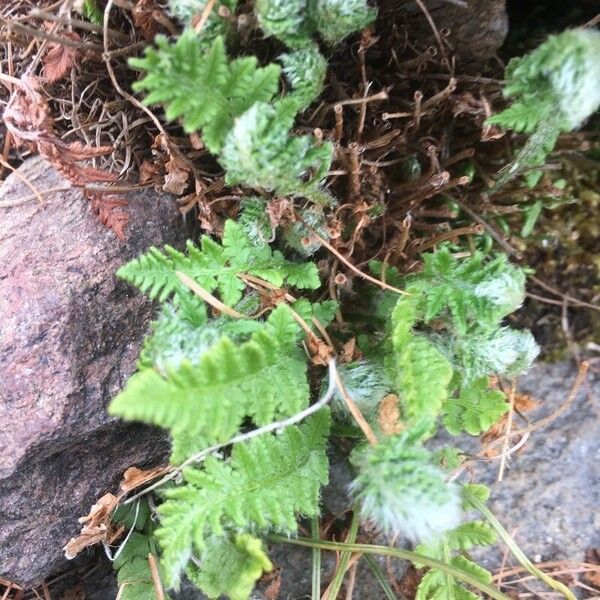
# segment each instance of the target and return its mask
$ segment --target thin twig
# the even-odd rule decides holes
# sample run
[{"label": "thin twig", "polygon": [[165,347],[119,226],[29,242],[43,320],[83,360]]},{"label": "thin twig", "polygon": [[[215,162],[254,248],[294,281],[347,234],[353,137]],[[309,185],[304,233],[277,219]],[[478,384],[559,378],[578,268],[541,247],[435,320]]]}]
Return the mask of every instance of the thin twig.
[{"label": "thin twig", "polygon": [[161,582],[160,575],[157,563],[155,556],[150,552],[147,557],[151,573],[153,583],[156,594],[156,600],[165,600],[164,589]]},{"label": "thin twig", "polygon": [[362,271],[355,266],[330,244],[323,238],[311,227],[304,222],[303,223],[310,232],[311,236],[315,238],[318,242],[326,248],[351,270],[362,278],[384,289],[387,289],[402,295],[411,295],[407,292],[399,289],[383,282],[373,277]]},{"label": "thin twig", "polygon": [[432,18],[427,8],[422,0],[414,0],[417,4],[423,13],[437,41],[445,63],[449,71],[451,71],[451,65],[443,41],[435,23]]},{"label": "thin twig", "polygon": [[349,411],[360,428],[363,432],[370,445],[375,445],[379,442],[371,427],[362,414],[360,410],[348,393],[345,387],[337,369],[334,369],[334,375],[335,381],[339,392],[343,399]]},{"label": "thin twig", "polygon": [[245,319],[249,317],[227,306],[203,288],[196,282],[188,276],[182,272],[176,271],[176,275],[181,282],[203,300],[221,312],[233,318],[240,319]]},{"label": "thin twig", "polygon": [[509,409],[505,432],[503,448],[502,449],[502,457],[500,462],[497,480],[498,482],[502,482],[508,456],[507,452],[509,448],[510,438],[510,434],[512,427],[513,420],[516,389],[516,382],[513,381],[509,398]]},{"label": "thin twig", "polygon": [[357,105],[367,103],[373,101],[386,100],[389,98],[388,91],[383,90],[375,94],[369,96],[353,99],[339,100],[330,106],[335,109],[336,106]]},{"label": "thin twig", "polygon": [[116,0],[108,0],[104,10],[103,29],[103,59],[110,79],[116,91],[123,97],[136,107],[146,113],[151,119],[159,131],[167,142],[168,138],[167,133],[158,119],[150,109],[144,105],[132,95],[127,92],[121,87],[116,78],[111,62],[111,53],[108,44],[108,39],[110,12],[114,3],[119,6]]},{"label": "thin twig", "polygon": [[[12,171],[15,177],[19,179],[23,183],[32,191],[35,197],[39,202],[41,204],[45,203],[39,190],[23,175],[16,169],[11,165],[0,157],[0,164],[4,167]],[[11,204],[2,202],[0,205],[0,208],[5,208],[16,205],[13,203]],[[19,203],[23,204],[24,202]]]},{"label": "thin twig", "polygon": [[[565,412],[571,405],[575,399],[580,388],[588,372],[590,364],[588,361],[583,361],[580,365],[575,381],[564,403],[558,409],[548,416],[537,421],[522,429],[516,430],[507,435],[511,438],[524,435],[541,429],[545,427]],[[487,450],[505,440],[503,435],[502,437],[494,441],[485,448]]]},{"label": "thin twig", "polygon": [[198,34],[202,30],[208,19],[215,5],[216,0],[208,0],[208,1],[202,12],[201,16],[197,23],[194,25],[194,29]]}]

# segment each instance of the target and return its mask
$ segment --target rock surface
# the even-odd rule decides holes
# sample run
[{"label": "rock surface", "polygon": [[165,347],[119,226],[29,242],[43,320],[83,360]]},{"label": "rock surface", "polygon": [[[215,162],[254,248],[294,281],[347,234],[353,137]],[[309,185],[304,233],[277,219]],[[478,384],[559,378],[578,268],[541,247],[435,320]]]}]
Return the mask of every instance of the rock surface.
[{"label": "rock surface", "polygon": [[[475,472],[475,478],[492,485],[490,507],[510,533],[515,530],[514,539],[534,561],[561,560],[584,560],[585,549],[600,547],[600,374],[591,373],[572,406],[548,426],[532,434],[523,453],[512,460],[501,482],[495,482],[498,470],[497,462],[479,466]],[[527,415],[533,422],[555,412],[566,399],[578,372],[571,363],[539,364],[521,381],[520,390],[542,401],[536,410]],[[493,555],[488,555],[485,561],[494,561]]]},{"label": "rock surface", "polygon": [[[151,245],[183,244],[186,233],[171,198],[148,191],[132,193],[127,210],[130,216],[127,242],[120,242],[115,235],[97,222],[81,193],[67,184],[58,173],[39,159],[29,160],[18,171],[41,191],[57,188],[62,191],[45,194],[43,206],[34,200],[16,207],[0,209],[0,575],[22,584],[42,579],[63,565],[62,547],[78,530],[77,518],[87,513],[95,500],[115,487],[124,468],[164,458],[166,439],[152,428],[120,423],[106,415],[106,405],[133,370],[146,325],[154,309],[151,303],[115,277],[116,268]],[[31,195],[31,190],[12,174],[0,188],[0,198],[6,202]]]},{"label": "rock surface", "polygon": [[[465,62],[483,63],[496,53],[505,40],[508,30],[508,19],[505,0],[467,0],[467,6],[458,6],[446,0],[425,0],[424,4],[441,35],[455,52],[459,59]],[[410,1],[405,8],[409,16],[411,27],[411,35],[420,40],[430,40],[430,46],[438,50],[438,44],[428,20],[416,2]]]}]

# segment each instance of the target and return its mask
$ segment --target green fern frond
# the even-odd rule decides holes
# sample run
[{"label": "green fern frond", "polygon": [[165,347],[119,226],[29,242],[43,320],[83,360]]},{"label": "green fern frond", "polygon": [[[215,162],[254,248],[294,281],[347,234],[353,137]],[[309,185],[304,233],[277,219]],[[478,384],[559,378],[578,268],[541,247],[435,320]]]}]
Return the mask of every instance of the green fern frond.
[{"label": "green fern frond", "polygon": [[[554,147],[560,133],[570,131],[578,127],[600,107],[600,63],[597,58],[600,53],[600,32],[596,30],[573,29],[550,37],[542,44],[526,56],[512,59],[506,69],[504,95],[512,100],[512,105],[487,120],[489,124],[532,135],[513,162],[501,172],[495,188],[500,187],[527,169],[543,165],[547,157]],[[532,186],[536,184],[542,173],[535,170],[528,178],[528,183]]]},{"label": "green fern frond", "polygon": [[263,198],[257,197],[248,197],[242,199],[240,203],[240,214],[238,218],[238,222],[248,237],[254,245],[261,246],[273,241],[275,232],[267,211],[267,202]]},{"label": "green fern frond", "polygon": [[435,318],[448,318],[459,335],[464,335],[471,326],[475,325],[477,329],[495,328],[501,319],[518,308],[523,303],[525,277],[522,270],[510,265],[506,257],[501,255],[486,263],[483,254],[479,253],[461,261],[455,259],[447,249],[441,249],[436,252],[423,255],[424,263],[423,271],[408,278],[408,286],[416,288],[423,299],[421,309],[424,313],[424,321],[428,322]]},{"label": "green fern frond", "polygon": [[320,52],[317,44],[311,44],[291,52],[281,55],[279,59],[283,65],[283,71],[293,90],[292,97],[297,100],[299,107],[303,109],[310,105],[323,91],[327,69],[327,61]]},{"label": "green fern frond", "polygon": [[187,577],[211,599],[216,599],[226,595],[230,600],[248,600],[256,582],[264,573],[272,570],[273,566],[263,549],[261,540],[244,533],[236,535],[233,539],[226,538],[212,538],[207,541],[199,565],[192,561],[186,570]]},{"label": "green fern frond", "polygon": [[472,384],[462,388],[458,397],[447,399],[443,406],[444,418],[444,424],[449,433],[457,435],[464,431],[472,435],[477,435],[488,430],[507,412],[509,407],[504,394],[500,391],[490,389],[487,378],[476,379]]},{"label": "green fern frond", "polygon": [[319,488],[328,481],[327,459],[325,450],[329,427],[329,413],[323,409],[311,417],[303,425],[289,427],[277,435],[264,435],[234,446],[229,460],[225,461],[210,457],[203,464],[203,468],[186,468],[183,473],[184,483],[178,487],[165,491],[165,501],[158,509],[161,519],[161,528],[155,533],[162,549],[162,561],[167,587],[177,587],[182,570],[187,566],[193,552],[202,553],[206,548],[206,542],[212,536],[224,536],[228,530],[240,531],[271,528],[287,531],[297,531],[296,515],[313,516],[318,513]]},{"label": "green fern frond", "polygon": [[177,276],[178,271],[188,276],[209,292],[218,291],[223,302],[229,306],[234,306],[240,301],[245,285],[237,274],[248,273],[264,279],[275,286],[289,285],[301,289],[317,289],[320,285],[317,267],[312,263],[293,263],[285,259],[279,251],[272,251],[268,245],[257,247],[237,222],[226,220],[221,246],[208,236],[202,236],[200,248],[188,241],[186,255],[169,246],[164,247],[164,253],[154,248],[118,269],[117,275],[135,285],[150,297],[164,300],[171,296],[190,293]]},{"label": "green fern frond", "polygon": [[460,371],[464,382],[469,383],[481,377],[492,375],[500,375],[512,377],[525,373],[531,366],[538,354],[540,349],[529,331],[519,331],[508,328],[497,328],[497,330],[456,337],[451,340],[452,361]]},{"label": "green fern frond", "polygon": [[[480,596],[469,590],[460,583],[453,577],[437,569],[433,569],[426,573],[423,577],[420,583],[415,596],[415,600],[479,600]],[[453,557],[446,561],[451,565],[471,575],[482,583],[488,584],[492,582],[492,576],[490,572],[468,559],[460,555]]]},{"label": "green fern frond", "polygon": [[327,203],[332,200],[322,189],[322,183],[330,167],[333,155],[333,145],[326,141],[319,146],[311,136],[291,136],[289,132],[293,122],[288,113],[265,103],[257,102],[237,119],[233,128],[225,140],[219,163],[227,170],[226,180],[229,185],[242,184],[255,189],[260,189],[283,196],[304,197],[319,203]]},{"label": "green fern frond", "polygon": [[[495,533],[490,525],[482,521],[475,520],[470,522],[463,523],[457,527],[444,533],[441,537],[433,541],[420,545],[415,549],[417,553],[444,561],[471,574],[483,583],[490,583],[492,579],[491,573],[484,569],[462,554],[475,546],[487,546],[493,544],[496,539]],[[421,580],[415,598],[422,600],[456,599],[469,600],[476,600],[478,596],[466,588],[452,576],[437,569],[430,569]],[[479,497],[487,498],[487,492],[478,492]],[[482,489],[486,486],[476,486]]]},{"label": "green fern frond", "polygon": [[244,57],[229,61],[226,55],[224,42],[221,36],[215,38],[207,50],[195,31],[187,29],[172,45],[165,37],[160,36],[156,38],[157,49],[147,48],[144,58],[130,59],[131,66],[147,72],[145,77],[133,85],[135,90],[149,92],[144,101],[147,105],[160,103],[165,106],[167,120],[173,120],[181,118],[185,131],[189,133],[202,130],[204,143],[211,152],[218,153],[227,134],[233,126],[234,118],[240,116],[256,102],[269,102],[279,89],[280,66],[272,64],[258,68],[256,56]]},{"label": "green fern frond", "polygon": [[339,308],[339,304],[335,301],[327,300],[320,302],[311,302],[305,298],[301,298],[292,304],[292,308],[301,316],[304,321],[314,328],[315,334],[318,331],[312,322],[312,318],[317,319],[321,326],[326,328],[332,323]]},{"label": "green fern frond", "polygon": [[[220,16],[219,10],[222,7],[228,10],[230,14],[234,14],[237,6],[237,0],[218,0],[213,7],[209,14],[201,32],[200,43],[207,49],[217,36],[225,36],[230,32],[231,28],[230,23],[225,19]],[[194,18],[200,18],[207,5],[208,0],[169,0],[168,6],[169,12],[186,26],[193,27],[194,23]]]},{"label": "green fern frond", "polygon": [[[288,308],[282,305],[273,311],[264,325],[247,342],[236,344],[226,337],[222,337],[215,345],[202,353],[196,361],[185,360],[164,375],[153,369],[145,369],[133,375],[122,392],[115,397],[109,408],[110,413],[126,419],[147,422],[170,429],[175,447],[187,448],[196,437],[204,443],[227,440],[238,432],[244,418],[250,417],[256,425],[264,425],[284,416],[290,416],[308,406],[309,390],[306,375],[306,359],[298,348],[299,329]],[[172,458],[173,462],[180,462],[186,458],[179,449]]]},{"label": "green fern frond", "polygon": [[306,0],[256,0],[254,9],[259,25],[267,37],[275,37],[290,47],[299,47],[311,43],[311,31],[306,19],[307,4]]},{"label": "green fern frond", "polygon": [[322,38],[329,43],[338,43],[350,34],[363,29],[372,23],[377,15],[377,11],[369,6],[366,0],[309,0],[309,16]]},{"label": "green fern frond", "polygon": [[102,25],[103,19],[103,13],[96,4],[96,0],[83,0],[81,7],[81,13],[83,17],[87,19],[92,23],[98,25]]},{"label": "green fern frond", "polygon": [[394,352],[392,358],[388,360],[388,370],[401,400],[405,419],[413,421],[425,418],[435,420],[448,396],[448,389],[453,373],[451,365],[438,349],[423,336],[414,334],[412,330],[418,316],[418,299],[415,288],[408,288],[413,295],[400,298],[391,316],[392,331],[391,340]]},{"label": "green fern frond", "polygon": [[361,516],[371,521],[391,537],[403,535],[413,540],[428,540],[437,537],[444,532],[457,526],[461,515],[461,502],[457,488],[452,484],[446,484],[443,471],[431,463],[431,454],[416,442],[423,433],[410,431],[394,436],[387,436],[374,446],[362,447],[354,453],[352,460],[358,469],[358,474],[351,487],[354,497],[361,502]]}]

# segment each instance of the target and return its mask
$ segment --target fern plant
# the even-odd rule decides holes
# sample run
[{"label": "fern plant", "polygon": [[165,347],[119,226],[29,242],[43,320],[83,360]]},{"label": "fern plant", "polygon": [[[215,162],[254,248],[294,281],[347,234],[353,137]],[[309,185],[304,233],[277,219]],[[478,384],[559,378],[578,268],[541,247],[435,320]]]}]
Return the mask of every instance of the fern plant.
[{"label": "fern plant", "polygon": [[[600,31],[576,29],[551,36],[542,44],[526,56],[512,59],[506,69],[504,95],[511,100],[511,105],[500,113],[489,118],[488,123],[531,136],[516,158],[501,174],[497,182],[497,187],[503,185],[527,169],[543,165],[548,155],[553,149],[560,133],[567,132],[577,128],[600,107],[600,65],[598,59],[600,52]],[[540,171],[534,171],[526,176],[530,185],[535,185],[541,176]]]},{"label": "fern plant", "polygon": [[[294,134],[295,117],[318,97],[324,87],[327,64],[321,50],[373,22],[376,12],[363,0],[256,0],[253,8],[260,31],[288,47],[276,63],[264,65],[238,47],[233,60],[228,54],[230,18],[237,6],[233,0],[209,4],[204,0],[170,0],[171,12],[191,27],[213,6],[199,33],[189,27],[174,43],[163,38],[132,64],[146,73],[135,88],[148,93],[145,102],[163,104],[168,120],[180,120],[186,132],[197,132],[225,170],[225,183],[252,189],[242,201],[239,221],[226,220],[220,242],[206,235],[182,251],[171,247],[153,248],[122,267],[117,274],[162,305],[143,346],[136,371],[108,408],[112,415],[159,426],[169,431],[172,444],[169,474],[141,494],[156,490],[151,517],[125,525],[130,530],[117,565],[119,581],[142,598],[149,588],[147,552],[158,558],[162,584],[177,590],[184,575],[212,598],[248,599],[257,579],[272,568],[265,545],[271,534],[297,535],[299,519],[319,517],[320,491],[330,477],[326,450],[341,434],[350,440],[342,446],[357,473],[348,492],[361,516],[386,533],[420,543],[420,557],[445,561],[454,575],[463,573],[473,585],[489,583],[489,575],[463,555],[472,545],[492,543],[490,529],[478,521],[462,522],[466,507],[460,485],[448,482],[448,468],[426,445],[441,423],[452,434],[478,435],[493,425],[509,410],[504,394],[490,385],[490,375],[511,376],[528,369],[538,350],[530,334],[505,327],[504,318],[519,307],[524,297],[524,274],[502,257],[490,259],[478,253],[458,260],[445,247],[424,256],[421,272],[404,277],[388,268],[387,279],[407,292],[403,296],[388,290],[373,293],[368,318],[383,323],[375,332],[350,320],[346,332],[330,326],[340,308],[337,302],[322,299],[321,271],[309,258],[319,249],[310,232],[327,239],[326,205],[335,202],[323,185],[333,157],[333,145],[314,136]],[[462,586],[434,560],[419,589],[419,599],[472,598],[473,592]],[[295,220],[279,232],[267,209],[274,195],[289,198]],[[397,417],[391,428],[381,426],[382,406],[397,399]],[[351,358],[338,350],[351,336],[359,341]],[[379,276],[384,266],[372,262],[372,272]]]}]

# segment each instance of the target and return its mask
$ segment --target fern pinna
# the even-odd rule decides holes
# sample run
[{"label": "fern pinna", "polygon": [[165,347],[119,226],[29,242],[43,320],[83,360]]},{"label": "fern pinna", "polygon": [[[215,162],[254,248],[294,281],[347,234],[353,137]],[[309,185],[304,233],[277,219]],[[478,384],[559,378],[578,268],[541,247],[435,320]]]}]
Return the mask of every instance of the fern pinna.
[{"label": "fern pinna", "polygon": [[[333,157],[333,145],[314,136],[293,134],[296,115],[318,98],[326,80],[328,47],[372,22],[376,12],[363,0],[255,0],[254,13],[261,32],[288,47],[279,62],[260,66],[254,56],[228,57],[232,27],[222,15],[236,10],[235,0],[221,1],[209,15],[200,34],[190,27],[174,42],[159,37],[143,58],[131,62],[145,74],[135,88],[146,93],[145,103],[164,105],[167,120],[179,120],[186,132],[197,132],[225,170],[225,182],[251,189],[242,202],[238,221],[226,220],[220,242],[206,235],[185,249],[153,248],[121,268],[117,274],[162,305],[146,340],[135,373],[110,405],[111,415],[164,427],[172,437],[171,472],[157,489],[151,519],[128,524],[131,534],[116,565],[120,580],[133,584],[123,588],[123,599],[143,597],[149,583],[147,565],[140,557],[147,551],[159,559],[161,583],[177,590],[184,575],[212,598],[248,599],[257,580],[273,567],[266,553],[269,534],[296,535],[300,518],[318,518],[320,491],[328,480],[327,446],[343,436],[348,440],[341,446],[356,473],[348,494],[362,517],[393,538],[400,535],[420,545],[414,559],[430,557],[444,561],[475,586],[469,590],[440,567],[425,574],[418,591],[419,599],[472,598],[478,582],[488,584],[490,575],[463,555],[470,546],[494,541],[487,525],[478,521],[462,522],[467,507],[460,484],[448,482],[450,465],[426,447],[440,423],[452,434],[481,434],[497,422],[509,408],[503,393],[492,384],[491,376],[513,376],[528,369],[538,350],[530,334],[505,327],[502,320],[521,305],[524,295],[524,274],[502,257],[489,259],[476,253],[459,260],[446,248],[424,255],[422,271],[405,277],[389,267],[386,277],[406,293],[386,289],[365,294],[373,300],[367,315],[381,327],[360,329],[359,320],[348,320],[348,332],[331,326],[340,307],[324,297],[319,267],[308,258],[319,250],[318,239],[328,238],[324,215],[335,200],[323,185]],[[208,6],[205,0],[171,0],[172,14],[189,25]],[[294,207],[292,222],[271,222],[266,208],[273,195],[286,197]],[[381,427],[380,408],[390,397],[397,400],[398,419],[392,429]],[[357,352],[349,357],[338,351],[350,336],[357,338]],[[362,428],[372,434],[365,438],[355,423],[357,409],[363,417]],[[373,275],[381,276],[383,264],[371,263]]]}]

